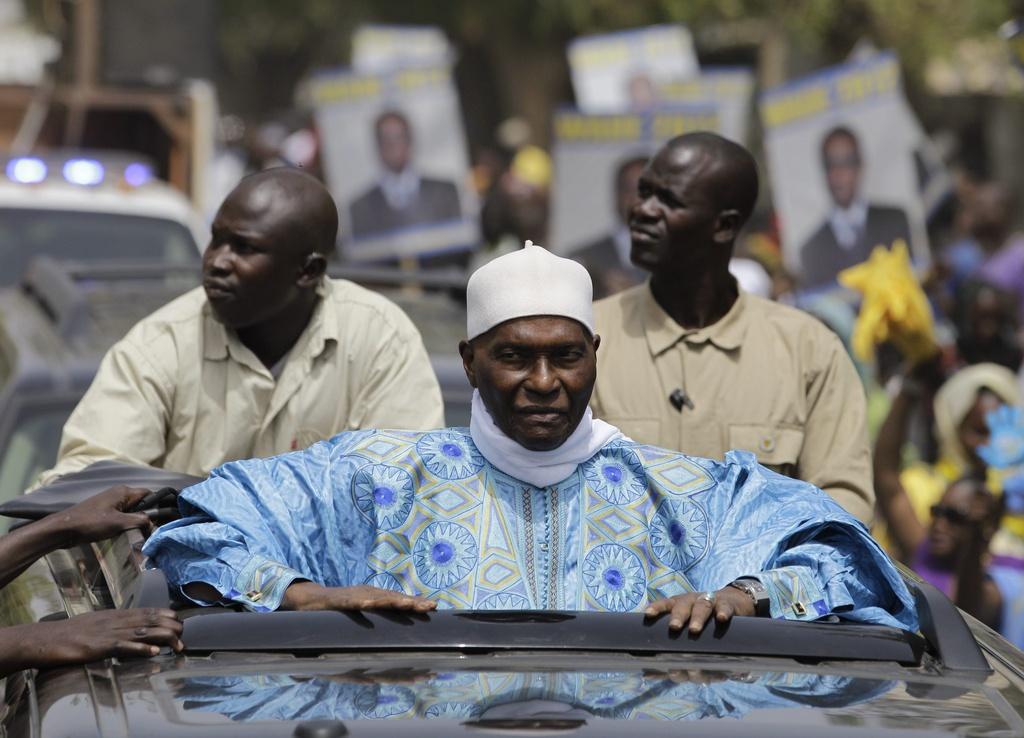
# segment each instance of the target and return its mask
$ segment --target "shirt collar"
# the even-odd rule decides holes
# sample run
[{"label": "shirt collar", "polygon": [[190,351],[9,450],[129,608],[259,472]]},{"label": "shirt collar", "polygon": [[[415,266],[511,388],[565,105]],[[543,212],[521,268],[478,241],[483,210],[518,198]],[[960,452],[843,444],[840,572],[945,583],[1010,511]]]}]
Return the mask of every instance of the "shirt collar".
[{"label": "shirt collar", "polygon": [[[317,288],[317,294],[320,298],[309,324],[287,356],[289,361],[296,356],[307,356],[311,359],[320,355],[324,350],[328,341],[338,342],[340,338],[336,312],[328,307],[330,296],[335,287],[331,279],[324,277]],[[257,371],[269,371],[240,340],[234,331],[228,329],[214,317],[208,301],[204,301],[202,310],[204,334],[203,357],[208,360],[224,360],[229,357]]]},{"label": "shirt collar", "polygon": [[380,180],[381,190],[388,204],[392,209],[401,210],[407,207],[414,201],[418,194],[420,186],[420,178],[411,168],[407,168],[398,173],[385,170],[381,173]]},{"label": "shirt collar", "polygon": [[712,325],[697,329],[684,328],[665,312],[655,299],[648,281],[644,291],[644,329],[651,356],[658,356],[682,340],[692,344],[711,343],[722,350],[729,351],[737,349],[742,343],[747,327],[747,309],[748,298],[742,290],[738,290],[738,297],[725,316]]},{"label": "shirt collar", "polygon": [[855,245],[860,235],[864,230],[866,223],[868,209],[866,201],[858,198],[845,208],[834,207],[829,216],[829,222],[835,236],[840,245],[850,249]]}]

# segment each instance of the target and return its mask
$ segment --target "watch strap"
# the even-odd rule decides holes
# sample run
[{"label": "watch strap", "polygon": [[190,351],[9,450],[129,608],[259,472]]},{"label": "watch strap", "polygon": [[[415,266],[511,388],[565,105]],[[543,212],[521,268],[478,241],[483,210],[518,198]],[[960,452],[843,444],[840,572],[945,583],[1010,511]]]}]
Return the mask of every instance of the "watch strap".
[{"label": "watch strap", "polygon": [[760,617],[768,617],[770,614],[770,599],[767,588],[758,579],[750,577],[741,577],[729,583],[728,586],[738,589],[750,596],[754,604],[755,616]]}]

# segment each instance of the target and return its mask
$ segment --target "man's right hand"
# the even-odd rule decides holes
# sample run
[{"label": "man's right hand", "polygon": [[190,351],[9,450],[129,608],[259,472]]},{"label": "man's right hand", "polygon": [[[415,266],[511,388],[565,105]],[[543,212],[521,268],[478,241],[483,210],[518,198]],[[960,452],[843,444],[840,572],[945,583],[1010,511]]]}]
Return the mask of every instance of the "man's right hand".
[{"label": "man's right hand", "polygon": [[183,645],[180,639],[182,624],[174,611],[165,609],[139,609],[135,610],[108,610],[93,612],[59,621],[43,622],[0,629],[0,675],[26,668],[43,668],[92,662],[111,657],[150,657],[158,654],[161,646],[167,646],[176,651],[182,650]]},{"label": "man's right hand", "polygon": [[282,603],[282,609],[295,610],[336,610],[340,611],[367,610],[393,610],[419,612],[428,612],[436,609],[437,602],[429,599],[365,585],[346,587],[325,587],[311,582],[295,582],[287,588]]},{"label": "man's right hand", "polygon": [[137,528],[147,535],[153,526],[146,514],[141,512],[126,512],[148,495],[150,490],[119,485],[93,496],[74,506],[46,517],[42,522],[51,527],[62,540],[62,546],[71,546],[112,537],[126,530]]}]

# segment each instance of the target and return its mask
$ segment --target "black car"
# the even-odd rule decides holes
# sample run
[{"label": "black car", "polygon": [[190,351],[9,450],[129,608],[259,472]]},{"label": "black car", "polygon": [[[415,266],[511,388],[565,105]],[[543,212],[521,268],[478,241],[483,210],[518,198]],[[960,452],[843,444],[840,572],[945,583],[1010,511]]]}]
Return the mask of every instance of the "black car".
[{"label": "black car", "polygon": [[[198,608],[169,592],[161,571],[149,569],[139,551],[142,536],[134,531],[107,542],[57,552],[40,561],[0,594],[2,624],[59,618],[99,608],[175,606],[183,616],[185,652],[139,661],[112,661],[8,677],[2,725],[11,736],[84,738],[94,736],[541,736],[827,736],[1024,736],[1024,655],[992,631],[959,611],[934,588],[906,574],[918,605],[922,629],[917,634],[873,625],[736,618],[727,627],[710,627],[698,637],[669,634],[665,620],[650,622],[640,614],[512,611],[445,611],[428,614],[303,612],[251,613],[224,607]],[[196,480],[163,472],[103,463],[0,508],[0,514],[34,517],[60,509],[115,482],[151,487],[184,486]]]}]

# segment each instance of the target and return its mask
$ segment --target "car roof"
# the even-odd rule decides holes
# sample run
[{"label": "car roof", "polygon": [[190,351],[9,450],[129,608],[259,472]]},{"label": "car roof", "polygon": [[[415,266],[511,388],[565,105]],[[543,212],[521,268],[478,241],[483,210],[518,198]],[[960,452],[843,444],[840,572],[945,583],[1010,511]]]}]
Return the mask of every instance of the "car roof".
[{"label": "car roof", "polygon": [[0,178],[0,209],[44,210],[101,213],[169,220],[184,225],[192,235],[199,250],[208,239],[209,232],[204,221],[185,196],[165,183],[154,181],[139,187],[84,187],[57,181],[48,181],[37,184],[20,184]]}]

